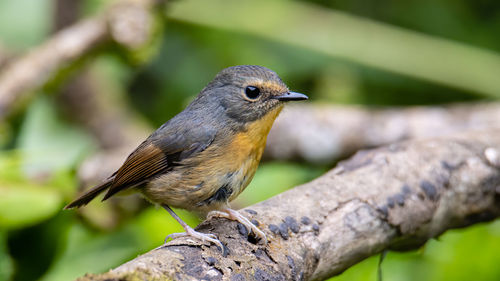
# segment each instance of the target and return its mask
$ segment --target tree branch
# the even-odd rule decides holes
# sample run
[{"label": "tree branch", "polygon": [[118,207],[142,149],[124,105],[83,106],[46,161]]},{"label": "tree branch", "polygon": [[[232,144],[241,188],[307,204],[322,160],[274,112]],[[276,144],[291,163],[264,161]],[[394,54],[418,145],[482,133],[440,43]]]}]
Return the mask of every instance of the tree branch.
[{"label": "tree branch", "polygon": [[111,6],[106,12],[101,15],[81,21],[58,32],[46,42],[22,57],[5,66],[0,73],[0,119],[5,118],[21,100],[27,99],[31,91],[38,89],[55,76],[62,68],[67,67],[97,49],[105,43],[113,41],[127,48],[134,49],[147,42],[151,35],[152,20],[151,15],[151,10],[163,2],[158,0],[129,0],[119,2]]},{"label": "tree branch", "polygon": [[481,103],[475,104],[468,103],[443,106],[421,106],[382,108],[370,109],[365,107],[355,106],[316,105],[306,104],[298,106],[288,106],[280,116],[274,125],[269,135],[266,150],[266,158],[285,160],[296,158],[300,158],[312,163],[330,163],[342,157],[348,156],[360,149],[374,147],[409,139],[419,139],[447,135],[473,129],[500,129],[500,103]]},{"label": "tree branch", "polygon": [[433,237],[437,237],[447,230],[494,219],[500,215],[500,130],[472,131],[458,135],[425,140],[415,140],[360,152],[320,178],[242,210],[252,220],[268,235],[269,241],[267,247],[257,243],[237,223],[223,219],[215,219],[203,222],[197,229],[203,232],[215,233],[226,246],[224,257],[215,246],[204,245],[186,238],[181,238],[151,251],[104,274],[96,275],[87,275],[79,280],[155,280],[160,279],[203,280],[319,280],[339,274],[354,264],[385,249],[404,250],[417,248]]}]

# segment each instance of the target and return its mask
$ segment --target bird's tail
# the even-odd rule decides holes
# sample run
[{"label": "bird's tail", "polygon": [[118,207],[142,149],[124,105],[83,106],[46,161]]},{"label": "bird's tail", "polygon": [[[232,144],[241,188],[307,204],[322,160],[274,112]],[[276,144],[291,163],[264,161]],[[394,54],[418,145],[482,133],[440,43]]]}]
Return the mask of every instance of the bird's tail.
[{"label": "bird's tail", "polygon": [[79,207],[84,206],[87,204],[102,192],[109,188],[112,184],[113,183],[113,179],[112,178],[93,188],[82,195],[64,207],[64,209],[78,208]]}]

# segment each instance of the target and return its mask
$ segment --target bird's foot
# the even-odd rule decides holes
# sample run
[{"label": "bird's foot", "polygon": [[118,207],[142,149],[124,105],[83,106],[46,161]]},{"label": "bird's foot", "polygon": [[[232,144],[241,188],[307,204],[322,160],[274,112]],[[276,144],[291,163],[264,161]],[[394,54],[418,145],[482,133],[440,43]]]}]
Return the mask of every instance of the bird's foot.
[{"label": "bird's foot", "polygon": [[227,208],[227,209],[212,211],[208,213],[207,218],[210,219],[215,217],[219,217],[226,218],[228,219],[237,221],[247,228],[248,232],[252,231],[255,235],[257,237],[262,241],[263,241],[264,245],[267,244],[267,238],[264,232],[251,222],[244,216],[237,211],[232,209]]},{"label": "bird's foot", "polygon": [[164,243],[167,243],[168,239],[175,239],[181,237],[192,237],[199,240],[203,242],[207,241],[212,243],[218,246],[223,253],[224,249],[223,245],[217,238],[214,234],[207,234],[195,231],[193,228],[188,225],[166,204],[160,205],[171,214],[173,218],[179,222],[186,232],[181,233],[174,233],[166,236]]},{"label": "bird's foot", "polygon": [[185,232],[177,233],[173,233],[167,236],[166,237],[164,242],[167,243],[168,239],[172,239],[173,240],[180,237],[191,237],[202,241],[203,242],[207,242],[207,241],[212,243],[219,247],[224,252],[224,248],[222,243],[218,240],[216,235],[212,234],[208,234],[195,231],[194,229],[188,226],[184,228]]}]

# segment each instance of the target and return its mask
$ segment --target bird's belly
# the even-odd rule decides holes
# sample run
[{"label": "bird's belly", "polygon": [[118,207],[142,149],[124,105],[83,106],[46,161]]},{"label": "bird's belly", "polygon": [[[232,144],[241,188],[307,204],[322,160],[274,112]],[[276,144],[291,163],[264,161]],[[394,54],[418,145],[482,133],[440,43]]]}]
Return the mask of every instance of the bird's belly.
[{"label": "bird's belly", "polygon": [[152,202],[203,213],[226,206],[228,202],[236,198],[252,180],[259,163],[262,152],[260,149],[247,152],[245,157],[239,159],[238,154],[227,153],[223,157],[227,159],[214,161],[214,154],[210,159],[194,165],[192,160],[177,167],[174,170],[151,181],[146,186],[142,188],[141,192]]}]

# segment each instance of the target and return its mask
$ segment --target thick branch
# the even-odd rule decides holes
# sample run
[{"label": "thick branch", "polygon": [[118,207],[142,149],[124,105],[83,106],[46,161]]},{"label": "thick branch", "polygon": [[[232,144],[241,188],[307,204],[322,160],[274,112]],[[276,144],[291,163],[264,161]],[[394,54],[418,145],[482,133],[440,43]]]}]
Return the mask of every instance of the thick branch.
[{"label": "thick branch", "polygon": [[151,35],[151,29],[152,21],[150,12],[153,7],[163,2],[155,0],[131,0],[120,2],[110,7],[104,14],[79,22],[60,31],[42,45],[4,67],[0,75],[0,119],[5,117],[19,101],[25,99],[31,91],[38,89],[57,74],[59,70],[70,65],[98,48],[103,44],[112,40],[128,48],[136,48],[147,42]]},{"label": "thick branch", "polygon": [[408,139],[419,139],[447,135],[473,129],[500,128],[500,103],[486,103],[472,104],[468,103],[443,106],[419,106],[400,108],[367,109],[366,107],[326,105],[322,106],[305,104],[298,106],[288,106],[277,120],[270,133],[266,150],[266,157],[276,159],[285,159],[300,158],[312,162],[330,162],[349,155],[363,148],[375,147]]},{"label": "thick branch", "polygon": [[463,134],[426,140],[415,140],[360,152],[320,178],[245,209],[243,213],[256,222],[269,237],[269,244],[265,246],[255,243],[237,223],[223,219],[216,219],[202,223],[197,230],[216,234],[227,247],[225,256],[214,246],[201,245],[197,242],[181,238],[149,252],[107,273],[100,275],[88,275],[80,280],[155,280],[160,279],[201,280],[320,280],[340,273],[356,263],[385,249],[400,250],[415,249],[431,238],[438,236],[447,230],[493,219],[500,216],[500,130],[467,132]]}]

